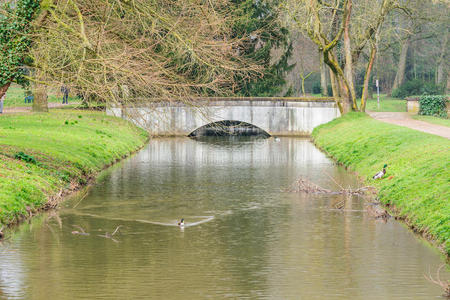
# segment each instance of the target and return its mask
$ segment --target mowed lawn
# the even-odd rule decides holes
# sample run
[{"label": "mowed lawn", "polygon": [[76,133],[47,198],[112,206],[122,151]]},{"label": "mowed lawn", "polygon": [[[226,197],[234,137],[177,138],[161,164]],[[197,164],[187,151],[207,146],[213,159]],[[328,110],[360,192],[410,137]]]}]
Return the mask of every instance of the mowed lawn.
[{"label": "mowed lawn", "polygon": [[412,118],[418,120],[430,123],[439,125],[444,126],[450,127],[450,119],[446,118],[442,118],[430,116],[418,115],[414,115],[416,116],[412,116]]},{"label": "mowed lawn", "polygon": [[389,97],[385,94],[381,94],[380,97],[380,104],[378,108],[378,102],[376,98],[376,94],[374,94],[374,99],[368,99],[366,105],[366,110],[368,111],[381,112],[406,112],[407,110],[407,101],[405,100]]},{"label": "mowed lawn", "polygon": [[[4,107],[18,107],[31,106],[33,103],[25,103],[25,91],[20,85],[12,84],[8,90],[4,102]],[[62,103],[62,94],[59,90],[55,89],[50,89],[48,92],[48,103]],[[69,94],[68,103],[80,102],[82,100]]]},{"label": "mowed lawn", "polygon": [[31,114],[18,114],[0,115],[0,223],[10,223],[15,221],[28,210],[38,209],[44,205],[50,197],[69,187],[78,186],[108,165],[126,156],[143,145],[148,137],[146,132],[121,119],[107,116],[102,112],[66,110],[53,110],[49,113]]}]

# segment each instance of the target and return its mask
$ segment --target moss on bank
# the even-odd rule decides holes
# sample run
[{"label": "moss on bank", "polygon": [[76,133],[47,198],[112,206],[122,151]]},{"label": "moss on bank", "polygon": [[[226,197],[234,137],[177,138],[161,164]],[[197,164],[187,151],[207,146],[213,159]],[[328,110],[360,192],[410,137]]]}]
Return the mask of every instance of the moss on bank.
[{"label": "moss on bank", "polygon": [[[312,134],[316,144],[339,162],[351,168],[369,184],[376,187],[379,191],[379,198],[384,204],[389,205],[412,227],[419,232],[425,233],[444,245],[446,255],[450,257],[450,141],[444,138],[406,128],[377,121],[362,113],[350,113],[342,117],[316,128]],[[389,165],[384,179],[376,181],[371,178],[377,171],[381,170],[385,163]]]},{"label": "moss on bank", "polygon": [[146,132],[121,119],[107,116],[101,112],[66,110],[55,110],[50,113],[38,114],[22,114],[0,115],[0,222],[6,224],[16,222],[21,216],[44,206],[50,198],[61,193],[61,191],[75,188],[83,184],[106,166],[128,155],[142,146],[148,137]]}]

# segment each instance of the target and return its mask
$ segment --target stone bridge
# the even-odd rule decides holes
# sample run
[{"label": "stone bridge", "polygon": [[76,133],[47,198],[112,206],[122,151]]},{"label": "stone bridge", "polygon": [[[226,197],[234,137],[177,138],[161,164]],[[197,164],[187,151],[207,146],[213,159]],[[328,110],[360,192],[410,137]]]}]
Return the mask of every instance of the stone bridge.
[{"label": "stone bridge", "polygon": [[316,126],[330,121],[335,118],[340,116],[339,109],[332,98],[286,97],[213,97],[209,98],[200,98],[193,101],[192,105],[175,101],[167,101],[153,102],[149,105],[121,107],[112,107],[107,109],[107,114],[129,119],[139,126],[149,131],[152,135],[163,136],[186,136],[208,124],[223,121],[233,121],[245,123],[258,127],[270,135],[283,136],[294,136],[309,135]]}]

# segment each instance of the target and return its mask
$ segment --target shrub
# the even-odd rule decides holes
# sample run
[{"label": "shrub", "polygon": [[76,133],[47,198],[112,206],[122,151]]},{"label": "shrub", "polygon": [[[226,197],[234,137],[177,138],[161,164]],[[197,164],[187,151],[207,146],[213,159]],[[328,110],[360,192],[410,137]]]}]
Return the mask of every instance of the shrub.
[{"label": "shrub", "polygon": [[34,164],[38,164],[37,160],[32,156],[25,153],[21,151],[14,155],[14,158],[20,160],[30,163]]},{"label": "shrub", "polygon": [[425,95],[423,94],[432,95],[440,95],[444,93],[444,87],[433,83],[427,82],[420,80],[416,79],[408,81],[403,84],[398,88],[393,90],[391,94],[393,98],[403,98],[414,95]]},{"label": "shrub", "polygon": [[448,100],[446,96],[436,95],[426,95],[420,97],[419,102],[420,104],[419,115],[427,115],[441,117],[447,118],[447,110],[446,105]]},{"label": "shrub", "polygon": [[291,97],[294,93],[293,87],[291,86],[289,86],[288,90],[286,92],[283,97]]},{"label": "shrub", "polygon": [[312,90],[313,94],[321,94],[322,90],[320,82],[317,82],[317,81],[313,83]]},{"label": "shrub", "polygon": [[[355,89],[356,93],[356,97],[359,98],[363,97],[362,96],[363,88],[365,86],[361,85],[356,85]],[[368,95],[370,99],[372,87],[369,84],[368,89]]]}]

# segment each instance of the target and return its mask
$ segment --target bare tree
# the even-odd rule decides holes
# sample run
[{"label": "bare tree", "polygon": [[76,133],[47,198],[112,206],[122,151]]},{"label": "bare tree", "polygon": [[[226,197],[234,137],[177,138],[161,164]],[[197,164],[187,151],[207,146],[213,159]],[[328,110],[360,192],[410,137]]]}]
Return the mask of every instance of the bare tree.
[{"label": "bare tree", "polygon": [[[387,15],[393,10],[401,7],[397,0],[368,1],[336,0],[323,1],[315,0],[304,0],[300,1],[286,0],[285,4],[287,20],[297,28],[305,32],[308,36],[317,46],[323,57],[324,63],[330,68],[331,82],[334,96],[341,112],[347,112],[351,110],[364,110],[367,92],[363,93],[360,108],[356,100],[354,69],[367,45],[372,45],[370,59],[366,68],[365,77],[369,79],[376,53],[376,38]],[[336,50],[338,43],[342,51],[342,57],[338,57],[339,52]]]},{"label": "bare tree", "polygon": [[241,42],[230,37],[230,23],[227,19],[226,14],[228,8],[226,0],[205,2],[200,0],[164,1],[127,0],[113,1],[91,0],[58,0],[46,7],[46,14],[34,31],[34,45],[30,52],[34,60],[33,68],[38,76],[28,78],[39,84],[54,86],[64,84],[83,96],[86,101],[101,101],[119,105],[126,103],[147,103],[153,99],[164,99],[190,102],[191,97],[212,94],[223,94],[239,85],[234,80],[236,74],[246,75],[252,72],[258,72],[258,67],[249,63],[237,54]]}]

